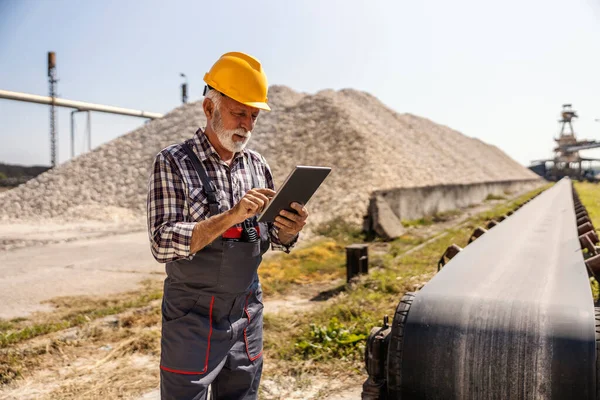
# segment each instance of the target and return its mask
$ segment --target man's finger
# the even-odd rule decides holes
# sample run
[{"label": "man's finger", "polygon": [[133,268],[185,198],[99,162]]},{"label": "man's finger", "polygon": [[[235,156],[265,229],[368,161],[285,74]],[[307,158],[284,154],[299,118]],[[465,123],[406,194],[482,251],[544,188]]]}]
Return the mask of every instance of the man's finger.
[{"label": "man's finger", "polygon": [[264,202],[263,200],[255,196],[253,196],[250,194],[246,194],[243,198],[250,202],[251,202],[257,206],[259,208],[263,206]]},{"label": "man's finger", "polygon": [[262,208],[264,205],[265,203],[266,202],[261,199],[252,195],[248,194],[244,197],[244,198],[256,205],[257,210]]},{"label": "man's finger", "polygon": [[271,199],[267,196],[259,192],[255,191],[250,191],[246,194],[252,196],[259,199],[265,203],[265,204],[269,202],[270,200]]},{"label": "man's finger", "polygon": [[298,222],[302,220],[302,217],[295,213],[290,212],[285,210],[280,211],[280,215],[290,220]]},{"label": "man's finger", "polygon": [[305,217],[308,215],[308,212],[306,208],[302,205],[296,202],[295,202],[291,204],[291,207],[297,211],[300,216]]},{"label": "man's finger", "polygon": [[284,225],[276,221],[274,222],[274,226],[278,228],[279,230],[279,232],[284,232],[288,234],[294,234],[295,231],[291,228]]},{"label": "man's finger", "polygon": [[279,216],[275,218],[275,221],[288,228],[294,228],[296,224],[295,222],[283,217]]},{"label": "man's finger", "polygon": [[257,189],[252,189],[252,190],[260,193],[268,197],[268,198],[272,198],[276,193],[275,191],[267,188],[261,188]]}]

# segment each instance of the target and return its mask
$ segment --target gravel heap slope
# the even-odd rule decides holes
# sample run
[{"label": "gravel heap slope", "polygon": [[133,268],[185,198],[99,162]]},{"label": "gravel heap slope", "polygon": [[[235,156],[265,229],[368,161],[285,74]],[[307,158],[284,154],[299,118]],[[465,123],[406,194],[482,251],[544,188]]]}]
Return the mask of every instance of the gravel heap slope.
[{"label": "gravel heap slope", "polygon": [[[309,204],[313,223],[322,222],[338,215],[358,223],[366,210],[370,192],[379,189],[420,186],[445,183],[466,183],[490,181],[532,179],[537,177],[497,148],[421,117],[396,113],[370,94],[348,89],[339,91],[323,90],[313,95],[298,93],[284,86],[272,86],[268,94],[273,112],[261,114],[249,146],[264,155],[272,168],[277,183],[281,183],[295,165],[325,165],[333,167],[333,173]],[[7,220],[21,219],[26,220],[54,219],[63,221],[82,220],[117,221],[124,220],[142,220],[145,216],[146,194],[149,170],[155,155],[163,148],[193,135],[197,127],[206,125],[200,101],[178,107],[161,119],[152,121],[133,131],[59,166],[12,190],[0,194],[0,219]]]}]

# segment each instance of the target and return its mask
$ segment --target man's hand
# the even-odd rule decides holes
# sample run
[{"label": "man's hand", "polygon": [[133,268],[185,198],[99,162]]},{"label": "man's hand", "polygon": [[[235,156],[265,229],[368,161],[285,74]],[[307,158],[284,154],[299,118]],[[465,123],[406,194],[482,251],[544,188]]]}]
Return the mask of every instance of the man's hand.
[{"label": "man's hand", "polygon": [[256,189],[256,188],[248,191],[244,196],[231,210],[231,212],[234,218],[234,223],[236,224],[240,223],[249,218],[250,218],[259,213],[264,209],[275,194],[275,191],[265,188]]},{"label": "man's hand", "polygon": [[291,204],[292,209],[296,210],[298,214],[284,210],[283,209],[275,219],[274,225],[279,229],[278,234],[280,241],[284,244],[290,243],[295,236],[301,231],[306,224],[306,220],[308,216],[308,212],[306,208],[300,204],[296,203]]}]

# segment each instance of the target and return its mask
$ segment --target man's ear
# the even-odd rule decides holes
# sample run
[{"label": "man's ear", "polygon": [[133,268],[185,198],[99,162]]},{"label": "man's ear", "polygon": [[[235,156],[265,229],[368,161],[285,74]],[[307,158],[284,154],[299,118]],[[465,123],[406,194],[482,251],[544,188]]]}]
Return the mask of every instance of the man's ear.
[{"label": "man's ear", "polygon": [[203,109],[207,118],[208,119],[212,119],[214,112],[214,103],[209,98],[205,98],[203,101]]}]

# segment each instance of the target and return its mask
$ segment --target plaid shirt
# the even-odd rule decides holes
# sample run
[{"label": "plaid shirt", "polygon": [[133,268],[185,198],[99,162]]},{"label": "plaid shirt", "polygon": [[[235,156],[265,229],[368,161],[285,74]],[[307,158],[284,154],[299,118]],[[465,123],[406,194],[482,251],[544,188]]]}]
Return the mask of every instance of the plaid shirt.
[{"label": "plaid shirt", "polygon": [[[164,263],[183,258],[191,258],[190,249],[192,231],[196,222],[209,218],[208,200],[202,188],[202,184],[189,158],[182,148],[182,143],[166,147],[156,156],[149,182],[147,206],[148,227],[152,253],[158,262]],[[259,186],[274,189],[274,184],[270,169],[266,161],[259,153],[246,149],[235,154],[231,168],[222,160],[201,129],[192,138],[186,141],[192,148],[205,168],[208,175],[217,189],[217,196],[222,212],[229,210],[240,201],[247,191],[253,188],[252,177],[248,170],[247,158],[251,156]],[[289,252],[297,239],[288,245],[282,245],[277,234],[277,228],[269,222],[269,232],[273,250],[281,250]]]}]

